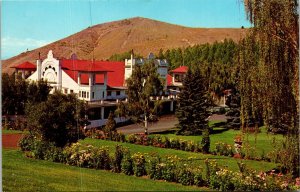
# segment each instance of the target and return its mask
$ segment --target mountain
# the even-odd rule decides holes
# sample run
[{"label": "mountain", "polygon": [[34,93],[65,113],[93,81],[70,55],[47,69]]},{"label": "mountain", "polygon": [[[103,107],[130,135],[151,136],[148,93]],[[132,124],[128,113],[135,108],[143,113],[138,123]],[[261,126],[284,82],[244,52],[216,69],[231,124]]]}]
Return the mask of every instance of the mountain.
[{"label": "mountain", "polygon": [[236,41],[245,36],[246,29],[232,28],[193,28],[176,25],[140,17],[133,18],[96,25],[83,30],[70,36],[34,50],[25,52],[11,58],[2,61],[2,72],[11,72],[14,70],[10,67],[21,63],[27,61],[34,63],[38,57],[38,53],[41,52],[41,59],[45,58],[49,50],[53,50],[54,56],[57,58],[70,58],[72,53],[76,53],[78,59],[92,59],[94,54],[95,60],[105,60],[115,53],[122,53],[133,49],[135,53],[145,56],[147,56],[150,52],[157,53],[161,47],[164,51],[171,48],[185,47],[197,44],[212,43],[216,41],[221,41],[226,38],[230,38]]}]

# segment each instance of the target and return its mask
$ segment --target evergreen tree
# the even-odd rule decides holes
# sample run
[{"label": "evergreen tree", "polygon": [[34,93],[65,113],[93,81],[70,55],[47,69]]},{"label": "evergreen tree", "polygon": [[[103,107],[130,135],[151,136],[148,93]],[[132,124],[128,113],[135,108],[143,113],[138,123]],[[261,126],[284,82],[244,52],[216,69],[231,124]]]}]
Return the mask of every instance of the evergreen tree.
[{"label": "evergreen tree", "polygon": [[104,128],[104,132],[106,136],[106,138],[109,138],[109,140],[113,140],[114,133],[116,132],[116,123],[114,119],[114,116],[113,112],[110,112],[108,119]]},{"label": "evergreen tree", "polygon": [[183,86],[181,92],[179,93],[178,106],[176,113],[176,115],[179,121],[178,127],[179,129],[178,134],[188,135],[197,134],[201,134],[203,130],[208,129],[208,124],[207,119],[209,115],[208,108],[211,104],[210,105],[210,100],[208,94],[208,87],[205,78],[201,75],[200,71],[197,67],[196,70],[193,72],[189,69],[183,82]]}]

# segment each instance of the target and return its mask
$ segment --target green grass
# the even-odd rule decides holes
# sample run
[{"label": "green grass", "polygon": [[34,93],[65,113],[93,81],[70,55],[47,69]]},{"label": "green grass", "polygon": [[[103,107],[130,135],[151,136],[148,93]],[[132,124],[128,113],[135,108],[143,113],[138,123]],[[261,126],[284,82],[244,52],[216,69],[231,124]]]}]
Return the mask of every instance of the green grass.
[{"label": "green grass", "polygon": [[181,158],[186,159],[190,157],[194,157],[196,159],[193,163],[200,165],[204,168],[205,166],[204,160],[208,158],[209,159],[215,159],[219,165],[226,166],[231,170],[238,171],[238,167],[237,162],[241,161],[251,168],[257,170],[267,171],[272,169],[276,167],[276,164],[262,161],[244,160],[237,159],[223,156],[207,155],[200,153],[187,152],[185,151],[170,149],[161,148],[149,146],[137,145],[128,143],[124,143],[102,140],[86,138],[85,140],[81,140],[80,143],[85,144],[90,144],[97,147],[104,146],[108,146],[110,153],[114,153],[115,149],[115,145],[117,144],[121,145],[130,149],[131,153],[136,153],[138,152],[150,154],[155,153],[161,156],[176,155]]},{"label": "green grass", "polygon": [[186,191],[205,190],[206,188],[189,187],[178,184],[164,182],[162,181],[156,181],[145,178],[140,178],[133,176],[128,176],[107,171],[82,168],[70,166],[58,163],[32,159],[24,157],[21,151],[4,149],[2,155],[3,160],[2,171],[2,179],[3,191]]},{"label": "green grass", "polygon": [[[266,130],[266,128],[262,127],[261,129],[261,133],[255,134],[254,133],[244,134],[244,145],[248,142],[250,146],[254,148],[254,153],[258,156],[262,154],[264,152],[265,154],[271,151],[273,148],[272,142],[274,138],[278,141],[283,140],[283,136],[281,135],[276,135],[268,134]],[[234,143],[234,139],[236,135],[241,134],[241,130],[226,130],[222,128],[214,128],[214,130],[216,130],[220,131],[220,133],[212,134],[210,135],[211,145],[209,149],[214,150],[217,142],[222,142],[233,145]],[[197,142],[201,142],[202,138],[202,136],[181,136],[173,134],[160,134],[171,138],[176,138],[186,140],[191,140]]]},{"label": "green grass", "polygon": [[2,128],[2,134],[17,134],[28,133],[28,131],[24,131],[14,130],[5,130],[7,129],[3,130]]}]

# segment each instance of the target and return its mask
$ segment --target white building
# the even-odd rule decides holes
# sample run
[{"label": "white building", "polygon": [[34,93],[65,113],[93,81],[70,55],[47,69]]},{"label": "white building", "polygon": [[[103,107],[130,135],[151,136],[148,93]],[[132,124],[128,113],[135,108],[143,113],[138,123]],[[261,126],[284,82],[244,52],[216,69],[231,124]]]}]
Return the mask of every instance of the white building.
[{"label": "white building", "polygon": [[[68,94],[72,93],[77,94],[78,98],[87,102],[89,107],[88,112],[88,117],[91,124],[87,127],[97,127],[105,125],[107,119],[110,112],[116,110],[116,104],[121,100],[126,99],[125,88],[125,80],[131,76],[134,65],[138,64],[141,65],[150,59],[154,59],[160,77],[165,80],[166,84],[165,86],[177,90],[180,85],[177,79],[176,75],[180,74],[184,75],[183,69],[179,68],[172,71],[173,77],[168,74],[168,64],[166,60],[155,59],[153,54],[150,54],[147,59],[134,59],[132,54],[131,59],[126,59],[125,62],[97,61],[78,60],[75,55],[72,55],[70,59],[56,59],[50,49],[47,56],[44,60],[37,60],[36,65],[26,62],[14,67],[17,72],[21,72],[23,78],[34,81],[42,79],[47,81],[53,89],[52,92],[55,90],[61,90],[62,93]],[[170,106],[171,104],[170,110],[173,111],[173,100],[176,97],[170,96],[168,97],[161,97],[171,101]],[[115,118],[117,123],[126,120],[123,118],[119,118]]]},{"label": "white building", "polygon": [[142,65],[148,61],[151,60],[153,60],[157,68],[157,72],[164,81],[165,83],[165,88],[167,88],[167,83],[168,67],[168,63],[166,59],[155,59],[155,57],[153,53],[150,53],[147,59],[137,59],[133,57],[133,54],[131,54],[131,58],[129,59],[125,59],[125,80],[129,78],[131,76],[135,65]]}]

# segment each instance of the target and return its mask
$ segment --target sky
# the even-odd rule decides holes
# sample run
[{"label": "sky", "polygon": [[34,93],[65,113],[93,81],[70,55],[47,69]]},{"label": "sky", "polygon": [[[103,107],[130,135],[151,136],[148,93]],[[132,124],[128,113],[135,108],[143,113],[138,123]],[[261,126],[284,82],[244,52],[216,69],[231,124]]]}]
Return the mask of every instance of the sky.
[{"label": "sky", "polygon": [[235,27],[233,28],[250,27],[250,23],[246,19],[244,8],[243,0],[38,0],[33,1],[23,0],[1,0],[1,59],[6,59],[19,54],[27,50],[31,50],[45,45],[63,38],[80,31],[92,25],[139,16],[189,27],[222,28]]}]

